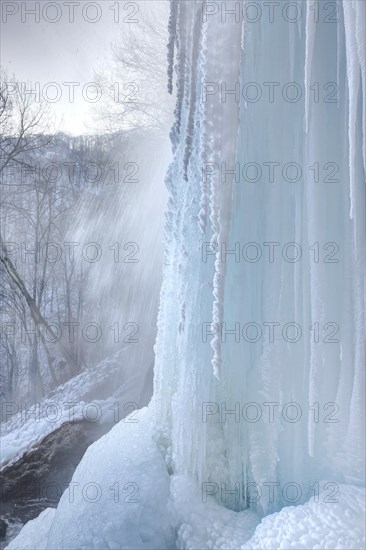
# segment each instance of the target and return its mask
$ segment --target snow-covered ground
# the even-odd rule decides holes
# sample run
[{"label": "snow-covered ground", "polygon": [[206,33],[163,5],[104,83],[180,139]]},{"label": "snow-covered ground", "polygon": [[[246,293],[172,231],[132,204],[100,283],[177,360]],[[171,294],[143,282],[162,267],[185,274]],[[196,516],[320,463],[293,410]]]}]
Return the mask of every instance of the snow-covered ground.
[{"label": "snow-covered ground", "polygon": [[[7,411],[10,417],[7,422],[1,423],[0,452],[0,470],[15,462],[25,452],[34,447],[49,434],[67,422],[74,422],[81,420],[103,424],[116,423],[129,413],[143,405],[147,398],[143,393],[144,389],[144,380],[137,380],[130,364],[128,346],[121,351],[92,368],[87,369],[57,388],[53,393],[34,405],[28,406],[15,403],[2,403],[3,411]],[[126,382],[120,386],[115,384],[116,380]],[[10,416],[9,412],[20,411]]]},{"label": "snow-covered ground", "polygon": [[[50,549],[73,548],[115,548],[170,548],[174,540],[168,509],[169,477],[164,460],[152,438],[152,423],[146,408],[118,423],[114,428],[88,449],[76,470],[69,488],[64,492],[53,518],[51,511],[47,517],[49,530],[46,548]],[[45,534],[42,527],[41,541],[39,537],[38,521],[44,521],[40,518],[29,523],[27,538],[33,540],[33,548],[39,548],[37,544],[44,544]],[[9,548],[17,548],[22,546],[22,539],[15,538]]]},{"label": "snow-covered ground", "polygon": [[121,422],[87,450],[56,510],[47,508],[37,519],[28,522],[21,532],[8,546],[8,550],[78,549],[85,550],[124,549],[179,550],[322,549],[349,549],[360,550],[366,546],[363,520],[365,516],[365,489],[350,485],[340,485],[336,500],[329,498],[329,491],[315,496],[304,505],[284,507],[281,511],[262,518],[249,509],[238,512],[226,509],[210,497],[203,499],[195,481],[186,476],[169,475],[165,462],[153,438],[152,432],[151,411],[147,408],[133,414],[129,422]]}]

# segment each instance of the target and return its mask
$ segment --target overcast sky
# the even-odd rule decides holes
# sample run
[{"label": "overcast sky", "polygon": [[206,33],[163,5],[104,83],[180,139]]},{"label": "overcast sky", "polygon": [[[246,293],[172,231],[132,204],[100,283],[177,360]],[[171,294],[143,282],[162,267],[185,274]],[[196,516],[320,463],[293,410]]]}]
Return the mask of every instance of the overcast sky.
[{"label": "overcast sky", "polygon": [[[57,128],[74,134],[87,133],[91,125],[90,108],[97,106],[87,101],[83,95],[90,99],[95,97],[95,88],[91,86],[84,89],[85,85],[93,81],[93,72],[108,63],[110,56],[110,44],[118,39],[126,25],[136,25],[146,10],[153,8],[152,0],[140,0],[136,2],[103,0],[98,2],[91,2],[87,0],[49,2],[45,0],[41,2],[29,1],[8,1],[2,0],[1,32],[1,64],[11,78],[13,72],[18,80],[39,82],[41,94],[45,93],[51,100],[61,92],[61,100],[51,104],[57,117]],[[81,86],[75,86],[75,103],[70,102],[70,86],[65,86],[63,82],[78,82]],[[40,22],[35,22],[35,15],[26,10],[36,10]],[[51,82],[57,83],[57,87],[45,85]]]}]

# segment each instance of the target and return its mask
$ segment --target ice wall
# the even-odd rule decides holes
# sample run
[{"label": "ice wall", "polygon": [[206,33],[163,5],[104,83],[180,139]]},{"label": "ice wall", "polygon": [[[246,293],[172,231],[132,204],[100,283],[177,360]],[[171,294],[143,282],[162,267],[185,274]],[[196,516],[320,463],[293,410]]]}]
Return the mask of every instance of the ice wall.
[{"label": "ice wall", "polygon": [[170,195],[166,223],[166,246],[156,353],[154,404],[158,439],[172,471],[195,477],[200,485],[209,482],[216,497],[223,501],[215,486],[234,489],[238,483],[247,489],[238,501],[237,494],[227,495],[224,505],[239,510],[250,505],[267,514],[290,502],[277,490],[273,499],[252,499],[247,488],[297,483],[303,491],[296,503],[308,500],[314,483],[325,479],[335,483],[364,484],[364,415],[365,325],[364,321],[365,217],[365,3],[356,1],[332,2],[325,12],[325,3],[296,2],[297,11],[284,11],[285,3],[269,8],[266,2],[189,2],[172,0],[170,24],[170,85],[175,71],[177,91],[176,121],[171,133],[174,155],[166,180]]}]

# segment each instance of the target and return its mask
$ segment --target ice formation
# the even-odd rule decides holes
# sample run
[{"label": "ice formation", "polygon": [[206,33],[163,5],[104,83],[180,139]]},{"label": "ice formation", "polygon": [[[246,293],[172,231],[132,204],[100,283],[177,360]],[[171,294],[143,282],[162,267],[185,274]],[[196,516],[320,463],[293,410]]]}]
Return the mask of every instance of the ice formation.
[{"label": "ice formation", "polygon": [[[327,478],[337,482],[364,483],[363,445],[365,345],[364,304],[365,192],[364,140],[365,136],[365,3],[351,1],[334,3],[332,17],[323,11],[315,17],[312,2],[297,4],[297,25],[280,9],[271,17],[263,4],[256,20],[246,3],[179,2],[173,27],[179,49],[176,66],[178,93],[177,120],[172,137],[175,156],[167,177],[170,199],[167,217],[165,268],[157,342],[154,404],[158,436],[174,473],[191,475],[199,482],[223,482],[233,490],[235,483],[298,483],[308,489],[310,482]],[[286,504],[279,493],[272,503],[262,500],[255,506],[260,513],[269,513]],[[234,509],[247,508],[246,498],[227,504]],[[304,502],[312,495],[305,489],[299,502]]]},{"label": "ice formation", "polygon": [[[331,3],[335,12],[323,12],[325,3],[295,3],[301,11],[284,17],[281,2],[272,18],[269,3],[255,2],[261,9],[255,21],[248,2],[173,1],[169,27],[169,87],[173,85],[174,67],[177,87],[176,119],[171,132],[174,156],[166,178],[169,196],[166,218],[164,271],[158,327],[153,400],[137,425],[120,424],[90,448],[75,473],[73,482],[99,482],[103,488],[119,480],[141,483],[141,502],[126,509],[103,499],[97,503],[60,501],[49,535],[47,548],[173,548],[277,548],[362,548],[365,542],[361,527],[364,510],[364,406],[365,334],[364,311],[365,195],[365,3],[351,0]],[[248,488],[257,490],[274,489],[270,497],[254,498]],[[168,505],[172,530],[165,519]]]}]

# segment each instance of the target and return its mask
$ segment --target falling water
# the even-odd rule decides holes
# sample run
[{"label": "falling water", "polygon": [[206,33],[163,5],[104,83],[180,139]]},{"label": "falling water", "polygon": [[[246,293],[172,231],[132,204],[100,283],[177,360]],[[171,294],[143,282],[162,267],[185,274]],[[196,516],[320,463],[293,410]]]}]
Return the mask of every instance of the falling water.
[{"label": "falling water", "polygon": [[132,132],[119,145],[121,150],[111,160],[110,178],[103,188],[85,191],[78,206],[78,213],[68,233],[68,240],[82,244],[97,243],[100,259],[89,265],[90,271],[87,278],[89,316],[83,320],[83,324],[96,322],[100,329],[100,340],[86,344],[88,364],[93,364],[123,349],[122,362],[109,393],[116,395],[116,388],[120,387],[118,396],[143,407],[151,398],[154,357],[153,348],[156,336],[156,322],[162,274],[163,230],[164,211],[166,202],[166,190],[164,184],[164,171],[170,155],[168,141],[152,135],[143,137]]}]

